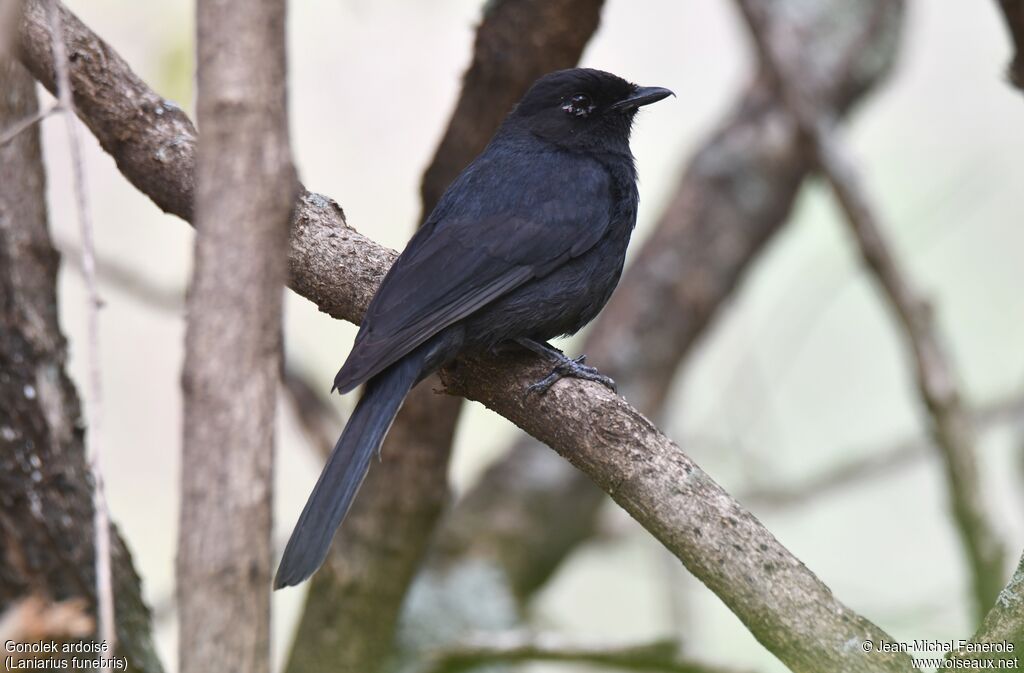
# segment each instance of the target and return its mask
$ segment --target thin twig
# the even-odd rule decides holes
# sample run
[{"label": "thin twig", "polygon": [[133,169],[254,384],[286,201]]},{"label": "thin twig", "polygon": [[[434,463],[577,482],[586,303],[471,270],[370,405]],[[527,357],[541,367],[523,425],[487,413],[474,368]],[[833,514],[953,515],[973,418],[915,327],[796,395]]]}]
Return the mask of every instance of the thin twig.
[{"label": "thin twig", "polygon": [[[342,419],[324,396],[318,393],[312,383],[290,363],[285,360],[281,377],[281,391],[289,403],[312,449],[321,457],[333,447],[336,437],[337,428],[343,425]],[[123,293],[157,311],[173,313],[181,313],[184,309],[184,290],[176,287],[161,285],[135,268],[115,258],[97,256],[97,273],[101,284]],[[79,247],[71,241],[59,241],[57,246],[68,259],[72,268],[79,273],[83,272]]]},{"label": "thin twig", "polygon": [[819,170],[831,187],[860,250],[861,255],[893,309],[913,354],[919,391],[930,417],[932,435],[943,459],[954,517],[972,572],[975,616],[981,619],[1001,588],[1004,574],[1004,550],[983,500],[974,449],[974,433],[970,417],[961,400],[959,385],[951,359],[945,350],[929,304],[922,298],[913,281],[897,261],[877,214],[845,147],[836,137],[830,122],[815,112],[817,108],[792,72],[790,46],[779,32],[773,30],[771,15],[761,0],[737,0],[754,40],[763,65],[773,75],[781,96],[794,120],[809,143]]},{"label": "thin twig", "polygon": [[568,640],[555,634],[533,634],[517,632],[492,634],[481,634],[449,648],[437,651],[429,655],[420,673],[456,673],[489,664],[532,662],[558,662],[589,665],[626,671],[655,671],[663,673],[737,673],[736,669],[732,669],[680,659],[678,655],[679,645],[675,640],[667,639],[637,644],[582,643]]},{"label": "thin twig", "polygon": [[98,634],[112,652],[116,645],[116,636],[111,559],[110,524],[103,479],[101,443],[102,415],[102,390],[99,333],[99,311],[102,305],[96,275],[94,229],[89,213],[81,149],[69,72],[69,59],[64,41],[59,2],[50,0],[47,5],[54,58],[58,106],[64,113],[71,156],[77,214],[82,242],[82,268],[88,296],[86,308],[88,337],[89,387],[87,402],[89,426],[90,466],[94,482],[94,523]]},{"label": "thin twig", "polygon": [[0,147],[4,146],[20,134],[53,114],[61,110],[60,103],[55,103],[18,122],[0,136]]},{"label": "thin twig", "polygon": [[335,409],[311,384],[308,379],[285,361],[281,378],[281,391],[290,403],[296,418],[311,447],[318,457],[324,457],[330,452],[336,440],[337,428],[343,425],[342,420]]},{"label": "thin twig", "polygon": [[976,661],[978,665],[972,666],[962,665],[962,669],[971,668],[995,667],[1003,669],[1021,670],[1021,660],[1024,655],[1024,555],[1022,555],[1015,571],[999,595],[994,605],[985,617],[980,627],[970,641],[976,647],[962,647],[958,650],[947,655],[947,659]]},{"label": "thin twig", "polygon": [[[860,451],[860,456],[843,464],[791,485],[758,487],[751,488],[738,496],[740,501],[750,505],[782,507],[790,507],[827,494],[833,493],[837,490],[885,474],[890,474],[898,468],[907,466],[925,457],[932,450],[932,442],[921,438],[906,439],[881,450]],[[1024,423],[1024,391],[984,404],[972,411],[972,422],[979,431],[1007,423]]]},{"label": "thin twig", "polygon": [[[123,294],[157,311],[169,313],[180,313],[184,312],[185,296],[184,288],[160,284],[131,265],[111,256],[96,255],[96,273],[101,285]],[[56,244],[57,248],[73,270],[84,275],[81,258],[82,254],[81,247],[75,242],[57,239]]]}]

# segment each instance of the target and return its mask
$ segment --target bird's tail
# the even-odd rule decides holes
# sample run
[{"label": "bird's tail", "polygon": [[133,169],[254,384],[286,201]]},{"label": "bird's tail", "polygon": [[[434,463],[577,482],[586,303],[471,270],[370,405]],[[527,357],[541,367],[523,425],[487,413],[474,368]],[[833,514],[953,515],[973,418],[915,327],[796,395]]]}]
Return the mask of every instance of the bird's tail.
[{"label": "bird's tail", "polygon": [[420,376],[423,359],[413,352],[368,381],[364,393],[333,450],[301,514],[284,551],[274,582],[275,589],[299,584],[313,574],[323,563],[334,535],[349,509],[367,473],[372,456],[379,448],[406,395]]}]

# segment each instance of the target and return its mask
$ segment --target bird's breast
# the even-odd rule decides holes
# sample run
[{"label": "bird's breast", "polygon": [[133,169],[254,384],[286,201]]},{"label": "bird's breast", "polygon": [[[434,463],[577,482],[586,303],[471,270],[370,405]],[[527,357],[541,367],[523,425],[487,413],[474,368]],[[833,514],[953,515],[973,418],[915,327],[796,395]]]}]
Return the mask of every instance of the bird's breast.
[{"label": "bird's breast", "polygon": [[594,319],[608,301],[618,282],[622,272],[632,221],[614,222],[608,233],[595,246],[578,256],[570,259],[548,274],[528,281],[468,318],[466,324],[466,332],[475,347],[490,348],[503,341],[523,337],[546,341],[559,336],[573,334]]}]

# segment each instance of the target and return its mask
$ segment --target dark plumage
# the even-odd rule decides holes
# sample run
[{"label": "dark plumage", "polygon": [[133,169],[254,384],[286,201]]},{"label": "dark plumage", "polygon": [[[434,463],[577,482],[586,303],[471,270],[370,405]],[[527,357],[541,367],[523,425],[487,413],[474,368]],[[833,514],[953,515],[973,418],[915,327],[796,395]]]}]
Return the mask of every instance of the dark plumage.
[{"label": "dark plumage", "polygon": [[336,446],[295,527],[275,579],[275,588],[298,584],[318,568],[404,398],[413,385],[464,351],[490,349],[506,342],[515,342],[557,360],[555,372],[536,387],[543,391],[563,374],[612,383],[593,369],[569,359],[545,343],[551,338],[576,332],[595,317],[608,300],[619,279],[629,238],[636,221],[638,198],[629,132],[637,108],[671,95],[667,89],[639,87],[609,73],[587,68],[554,72],[538,80],[502,124],[482,154],[456,178],[384,278],[367,311],[350,355],[335,378],[335,387],[344,394],[365,383],[365,391]]}]

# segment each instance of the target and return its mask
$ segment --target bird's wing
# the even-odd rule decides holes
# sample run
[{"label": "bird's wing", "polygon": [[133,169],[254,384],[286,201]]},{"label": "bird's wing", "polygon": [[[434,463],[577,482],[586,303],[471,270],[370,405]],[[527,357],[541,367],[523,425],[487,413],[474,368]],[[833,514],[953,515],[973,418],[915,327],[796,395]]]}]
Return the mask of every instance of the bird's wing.
[{"label": "bird's wing", "polygon": [[558,170],[544,176],[530,175],[515,179],[479,161],[453,184],[434,212],[393,265],[370,304],[353,349],[336,378],[335,386],[343,392],[351,390],[442,330],[532,278],[544,276],[572,257],[578,256],[598,242],[608,229],[610,218],[610,178],[597,162],[554,162]]}]

